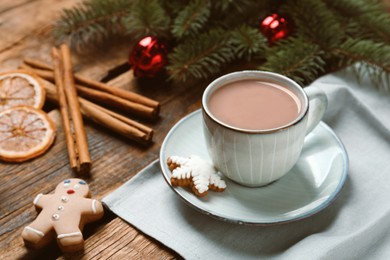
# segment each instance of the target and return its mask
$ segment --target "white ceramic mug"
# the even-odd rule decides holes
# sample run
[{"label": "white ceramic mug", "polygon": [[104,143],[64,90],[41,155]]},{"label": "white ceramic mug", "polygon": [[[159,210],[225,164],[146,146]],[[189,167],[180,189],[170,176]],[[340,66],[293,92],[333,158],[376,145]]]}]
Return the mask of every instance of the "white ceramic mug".
[{"label": "white ceramic mug", "polygon": [[[322,118],[327,108],[327,98],[323,91],[315,87],[308,87],[304,89],[291,79],[279,74],[260,71],[241,71],[225,75],[213,81],[206,89],[203,94],[202,102],[204,133],[208,150],[215,167],[227,177],[232,180],[243,185],[256,187],[266,185],[284,176],[296,163],[301,153],[305,136],[316,127]],[[286,125],[268,130],[248,130],[230,126],[222,122],[211,113],[208,106],[208,101],[211,94],[220,87],[233,82],[252,79],[259,80],[271,81],[286,87],[299,98],[301,105],[300,111],[296,119]]]}]

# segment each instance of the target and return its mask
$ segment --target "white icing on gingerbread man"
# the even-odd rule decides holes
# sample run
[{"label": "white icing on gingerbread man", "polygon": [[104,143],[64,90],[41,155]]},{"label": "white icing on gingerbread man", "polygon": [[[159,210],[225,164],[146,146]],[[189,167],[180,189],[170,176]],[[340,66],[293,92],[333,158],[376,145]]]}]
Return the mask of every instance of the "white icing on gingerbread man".
[{"label": "white icing on gingerbread man", "polygon": [[214,191],[222,191],[226,189],[226,184],[217,173],[213,165],[207,161],[204,160],[198,156],[193,155],[187,158],[176,156],[170,156],[167,161],[168,165],[172,171],[171,181],[172,185],[177,186],[190,186],[196,195],[201,196],[201,197],[206,195],[208,190],[210,189]]},{"label": "white icing on gingerbread man", "polygon": [[22,235],[26,245],[35,248],[41,248],[51,241],[57,233],[57,243],[64,252],[70,252],[79,250],[83,248],[83,236],[81,232],[85,224],[100,219],[103,215],[103,208],[101,203],[97,200],[89,199],[91,195],[89,188],[86,182],[80,179],[67,179],[56,186],[54,194],[45,195],[41,194],[37,195],[33,202],[36,208],[40,212],[36,219],[28,226],[24,228]]}]

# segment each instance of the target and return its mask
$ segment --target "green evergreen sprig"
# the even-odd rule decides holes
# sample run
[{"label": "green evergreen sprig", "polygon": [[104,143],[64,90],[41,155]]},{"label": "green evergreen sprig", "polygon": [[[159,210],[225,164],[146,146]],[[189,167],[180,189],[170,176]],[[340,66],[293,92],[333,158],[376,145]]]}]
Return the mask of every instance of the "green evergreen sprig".
[{"label": "green evergreen sprig", "polygon": [[124,30],[123,23],[123,18],[127,16],[131,9],[131,6],[127,0],[90,0],[80,4],[71,9],[64,9],[60,18],[54,25],[53,34],[58,41],[64,41],[69,40],[72,47],[78,49],[87,47],[101,42],[107,39],[112,35],[122,34]]},{"label": "green evergreen sprig", "polygon": [[347,25],[345,29],[347,34],[353,36],[366,39],[371,39],[377,41],[383,41],[390,44],[390,15],[383,10],[383,6],[377,1],[360,1],[340,0],[336,1],[330,0],[325,0],[326,3],[336,14],[341,23]]},{"label": "green evergreen sprig", "polygon": [[234,52],[229,44],[229,34],[220,29],[215,29],[208,32],[201,34],[197,37],[189,38],[181,44],[174,48],[172,52],[169,56],[169,62],[168,71],[172,80],[184,82],[190,78],[203,79],[209,76],[217,73],[234,59]]},{"label": "green evergreen sprig", "polygon": [[255,59],[264,58],[265,51],[267,48],[266,39],[254,29],[246,26],[242,26],[232,30],[226,30],[222,28],[217,28],[193,37],[187,39],[172,50],[172,52],[169,56],[169,62],[168,71],[172,80],[184,82],[190,79],[205,79],[220,72],[232,61],[244,58],[249,61]]},{"label": "green evergreen sprig", "polygon": [[355,72],[359,78],[363,78],[367,74],[375,85],[383,89],[389,89],[390,75],[390,45],[386,45],[385,43],[377,43],[370,40],[363,40],[349,39],[333,51],[341,57],[340,63],[350,65],[356,62],[360,62],[360,64],[355,67]]},{"label": "green evergreen sprig", "polygon": [[236,29],[231,31],[231,37],[229,40],[231,45],[234,50],[235,55],[237,59],[244,59],[248,61],[259,59],[265,59],[266,50],[268,49],[267,40],[264,36],[260,34],[256,28],[250,27],[246,25],[242,25]]},{"label": "green evergreen sprig", "polygon": [[210,16],[211,6],[209,1],[201,0],[194,0],[180,12],[178,14],[173,23],[172,30],[172,35],[178,39],[182,39],[184,37],[194,35],[200,31],[204,26],[207,22]]},{"label": "green evergreen sprig", "polygon": [[[153,35],[166,40],[170,45],[167,70],[171,80],[182,82],[193,79],[208,79],[220,73],[230,64],[237,61],[249,61],[257,65],[259,69],[282,73],[305,85],[328,72],[358,63],[354,67],[358,77],[366,73],[372,80],[384,89],[390,89],[389,79],[390,43],[390,15],[386,13],[379,0],[295,0],[283,1],[267,0],[263,1],[247,0],[238,1],[198,0],[86,0],[81,4],[64,11],[54,27],[54,34],[59,41],[67,39],[77,48],[93,45],[115,35],[129,36],[135,42],[146,35]],[[293,34],[287,38],[269,46],[265,38],[258,30],[258,22],[266,15],[274,12],[286,15],[293,26]]]},{"label": "green evergreen sprig", "polygon": [[160,1],[156,0],[137,0],[132,2],[132,8],[128,12],[128,14],[124,17],[123,21],[123,25],[126,29],[126,34],[132,37],[133,39],[138,40],[148,35],[157,35],[165,38],[169,37],[170,18],[167,14]]},{"label": "green evergreen sprig", "polygon": [[296,34],[300,36],[302,40],[321,46],[322,49],[327,49],[339,45],[345,37],[345,34],[341,27],[341,25],[337,19],[335,14],[330,10],[329,10],[324,2],[316,0],[292,0],[287,2],[283,9],[290,14],[294,22]]},{"label": "green evergreen sprig", "polygon": [[299,38],[292,37],[285,40],[269,50],[267,57],[267,61],[258,68],[260,69],[275,72],[288,76],[300,84],[303,85],[314,80],[325,72],[325,59],[324,61],[325,52],[317,45],[306,42]]}]

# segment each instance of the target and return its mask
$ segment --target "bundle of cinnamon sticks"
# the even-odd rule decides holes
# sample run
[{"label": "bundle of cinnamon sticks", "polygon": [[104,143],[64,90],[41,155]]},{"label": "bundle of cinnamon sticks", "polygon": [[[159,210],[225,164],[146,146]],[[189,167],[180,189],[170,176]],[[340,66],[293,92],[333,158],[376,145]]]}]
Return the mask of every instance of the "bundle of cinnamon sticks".
[{"label": "bundle of cinnamon sticks", "polygon": [[154,119],[158,117],[160,104],[156,101],[130,91],[110,86],[104,83],[92,80],[77,74],[73,74],[69,48],[65,45],[61,45],[59,49],[53,48],[52,51],[53,67],[43,62],[32,59],[25,59],[24,64],[20,66],[23,69],[29,70],[41,77],[45,85],[47,99],[59,104],[62,116],[68,151],[71,168],[77,172],[85,173],[89,171],[91,167],[91,161],[81,115],[125,137],[142,144],[147,144],[151,142],[153,135],[153,129],[111,110],[113,108],[147,119]]},{"label": "bundle of cinnamon sticks", "polygon": [[[115,88],[104,83],[92,80],[78,74],[74,74],[74,79],[76,83],[76,88],[80,96],[94,101],[103,105],[116,108],[128,113],[134,114],[147,119],[154,119],[158,117],[160,103],[156,101],[135,93],[118,88]],[[51,82],[54,82],[53,68],[43,62],[32,59],[24,59],[24,64],[19,67],[24,69],[33,70],[38,76]]]},{"label": "bundle of cinnamon sticks", "polygon": [[86,173],[90,171],[91,165],[91,161],[88,148],[87,138],[85,133],[78,100],[77,99],[77,93],[74,85],[72,64],[71,61],[69,48],[65,45],[61,45],[60,50],[61,50],[60,54],[57,48],[53,47],[52,52],[52,56],[54,68],[54,72],[57,89],[58,100],[60,108],[66,140],[71,168],[75,171],[81,173]]}]

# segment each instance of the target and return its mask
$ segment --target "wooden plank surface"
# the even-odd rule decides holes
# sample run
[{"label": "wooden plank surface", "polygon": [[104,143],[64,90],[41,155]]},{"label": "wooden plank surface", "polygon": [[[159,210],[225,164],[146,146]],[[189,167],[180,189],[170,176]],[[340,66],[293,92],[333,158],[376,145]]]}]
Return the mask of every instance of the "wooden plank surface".
[{"label": "wooden plank surface", "polygon": [[[75,176],[71,171],[69,166],[64,133],[62,129],[59,112],[50,105],[44,107],[57,124],[57,136],[54,144],[47,153],[40,157],[25,163],[17,164],[0,162],[0,259],[57,259],[84,259],[129,258],[166,259],[179,258],[177,254],[158,242],[146,236],[108,211],[102,220],[86,226],[84,231],[85,243],[85,250],[74,254],[62,254],[55,243],[42,250],[30,250],[25,248],[21,235],[22,229],[37,216],[31,200],[38,194],[52,192],[57,184],[67,178]],[[133,90],[156,100],[162,103],[160,118],[155,122],[139,121],[155,129],[154,143],[147,147],[143,147],[105,130],[91,122],[85,122],[93,165],[91,175],[82,177],[88,181],[94,198],[100,199],[117,188],[158,157],[160,146],[169,129],[181,118],[190,112],[200,107],[200,99],[204,86],[191,87],[163,85],[160,80],[137,84],[129,71],[109,82],[115,86]],[[63,8],[72,6],[81,1],[73,0],[14,0],[16,1],[0,1],[0,30],[2,34],[0,41],[0,72],[17,68],[25,57],[39,58],[44,61],[50,61],[50,48],[55,44],[50,35],[50,27]],[[128,45],[119,43],[114,46],[98,49],[88,54],[74,55],[75,69],[83,75],[99,80],[107,76],[108,72],[127,61]]]},{"label": "wooden plank surface", "polygon": [[[37,216],[31,200],[39,193],[50,193],[60,181],[74,176],[69,167],[65,139],[61,124],[59,112],[51,106],[45,106],[46,110],[57,124],[57,135],[54,145],[43,156],[25,163],[17,164],[0,162],[0,259],[104,259],[108,258],[137,259],[165,259],[180,258],[177,254],[153,239],[146,236],[108,211],[102,220],[86,226],[84,231],[85,243],[85,250],[74,254],[62,254],[55,243],[42,250],[30,250],[25,248],[21,236],[22,229]],[[177,121],[190,112],[200,107],[200,100],[205,84],[194,86],[177,86],[165,85],[158,80],[137,84],[129,71],[111,80],[111,84],[140,93],[161,102],[161,117],[155,122],[140,121],[155,129],[154,143],[147,147],[143,147],[105,130],[91,122],[86,121],[86,129],[93,165],[91,174],[84,177],[90,185],[94,198],[101,199],[131,178],[144,167],[157,158],[161,143],[169,130]],[[61,9],[77,4],[81,0],[0,0],[0,72],[17,68],[25,57],[36,58],[50,62],[50,48],[55,44],[50,35],[51,24],[58,18]],[[87,53],[82,53],[73,56],[76,71],[93,79],[99,80],[106,77],[111,70],[127,61],[128,43],[117,43],[112,46],[102,47]],[[389,7],[390,1],[386,0]]]}]

